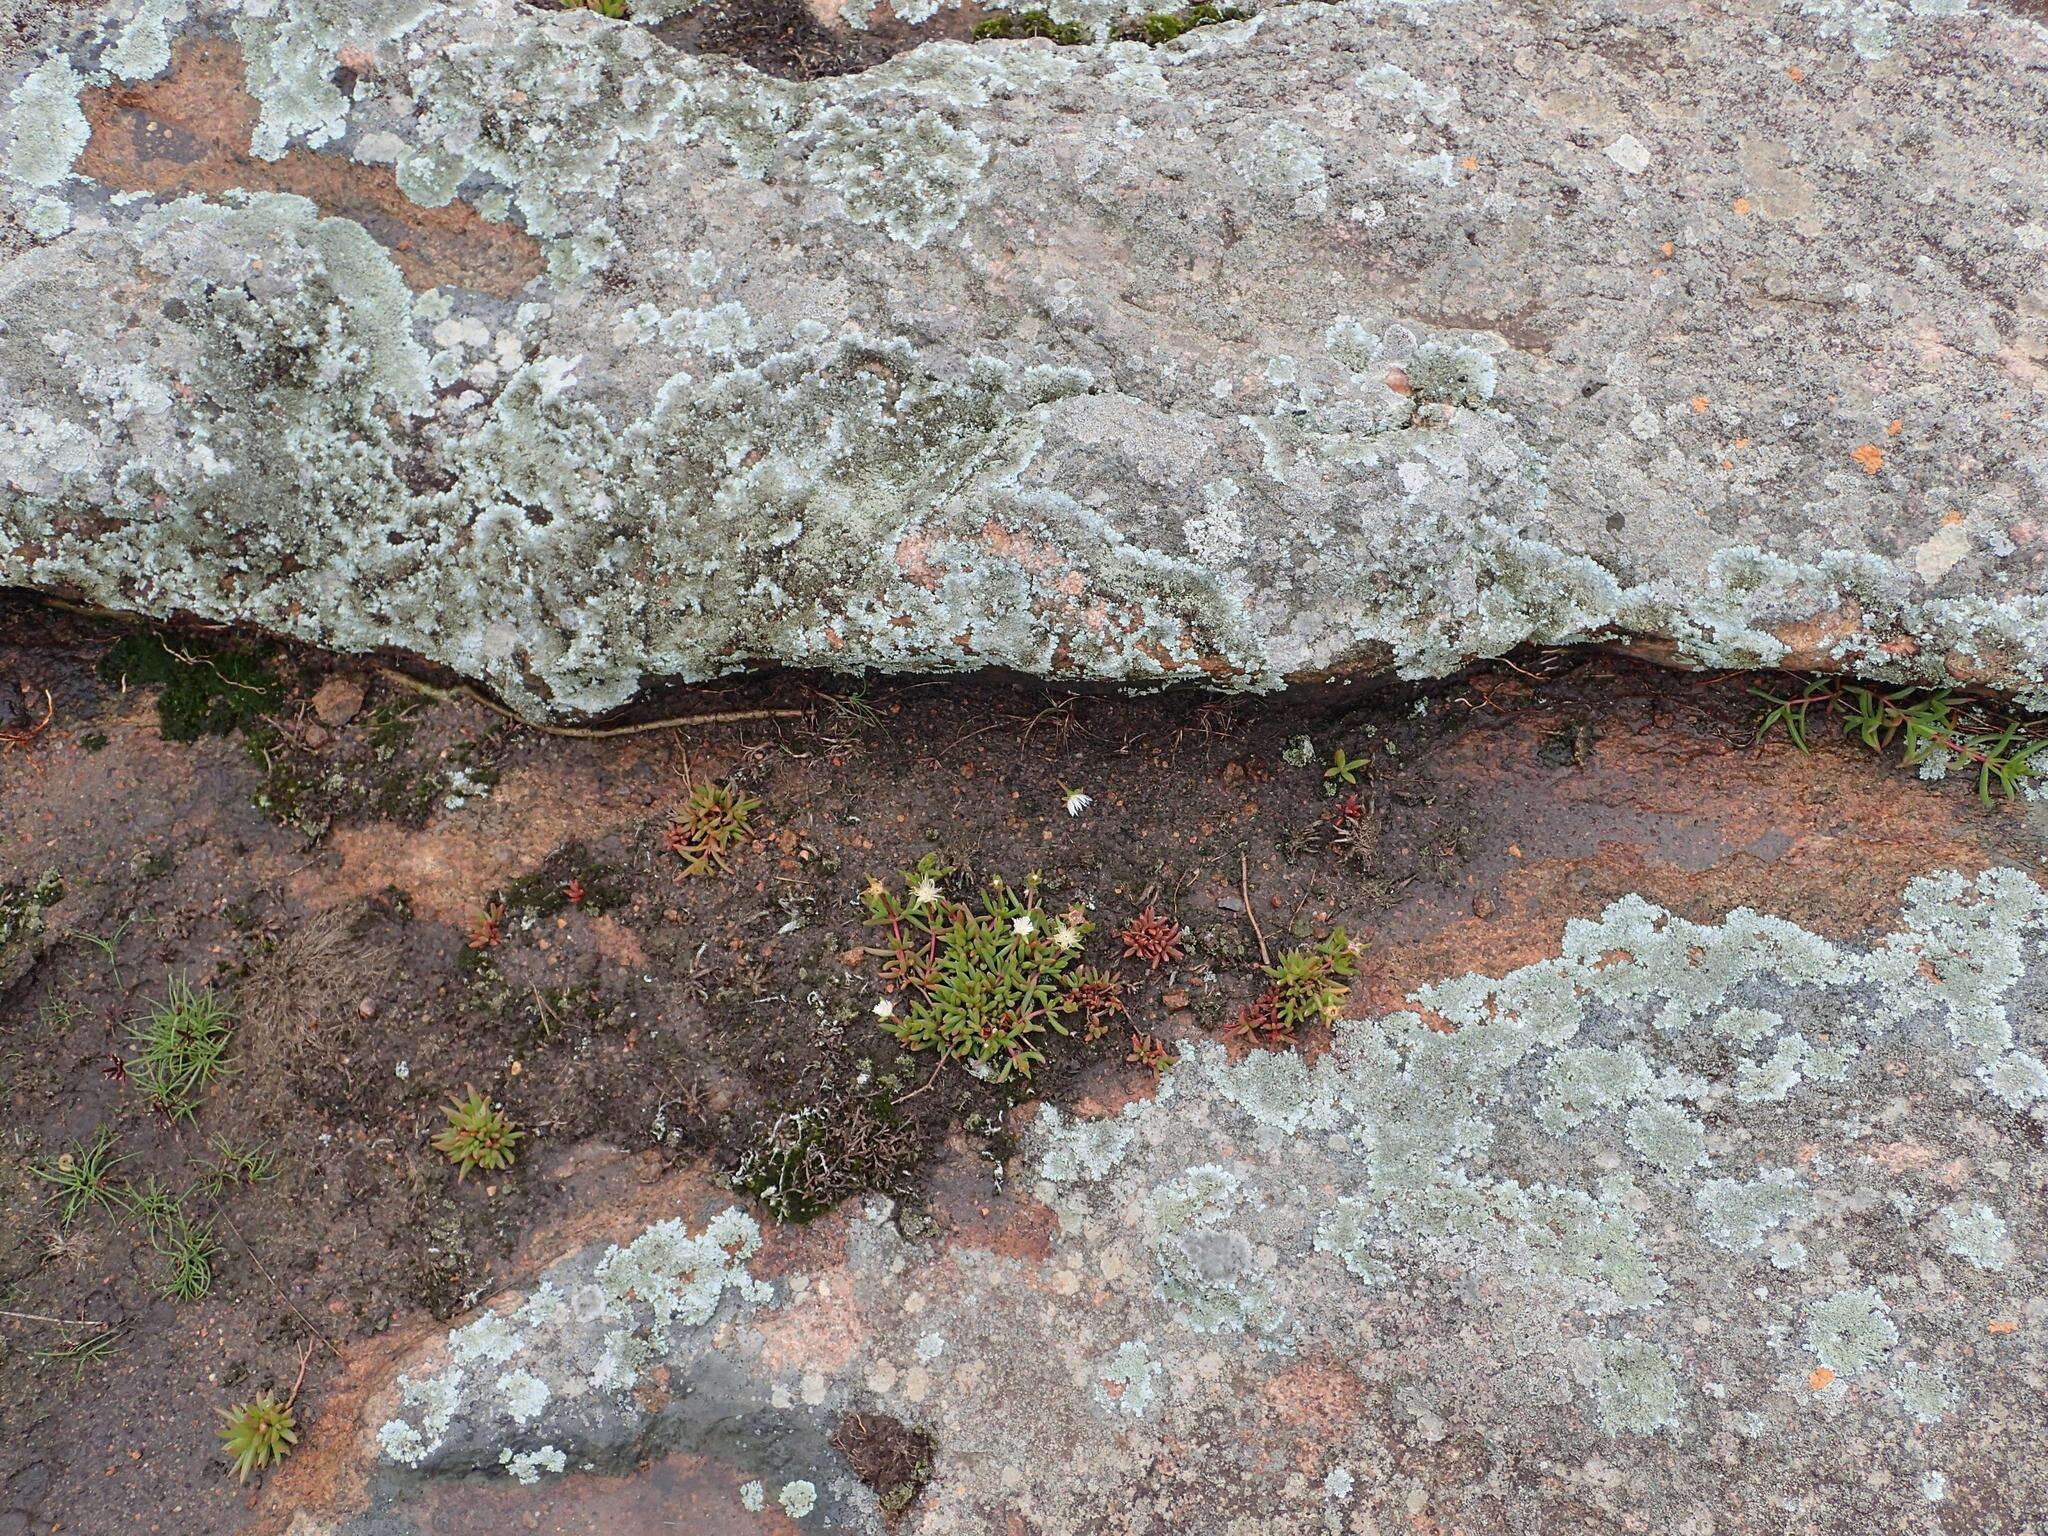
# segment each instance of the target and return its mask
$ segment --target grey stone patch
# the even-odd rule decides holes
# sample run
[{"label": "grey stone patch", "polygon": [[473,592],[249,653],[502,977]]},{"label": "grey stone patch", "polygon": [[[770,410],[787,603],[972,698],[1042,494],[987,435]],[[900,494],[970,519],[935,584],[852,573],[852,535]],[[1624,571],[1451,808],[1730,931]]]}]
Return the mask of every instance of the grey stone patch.
[{"label": "grey stone patch", "polygon": [[[612,709],[653,678],[705,679],[764,662],[864,672],[1013,668],[1050,677],[1262,689],[1343,669],[1431,675],[1520,644],[1616,639],[1706,666],[1813,664],[1899,681],[1973,680],[2035,696],[2048,669],[2048,577],[2026,526],[2048,482],[2040,393],[2048,194],[2010,169],[2008,149],[2048,114],[2040,69],[2011,67],[2048,32],[1996,5],[1818,0],[1683,19],[1648,0],[1602,0],[1599,24],[1494,0],[1279,6],[1161,47],[930,43],[863,73],[802,84],[672,49],[642,25],[494,0],[106,0],[0,71],[0,171],[15,222],[0,285],[0,581],[68,590],[109,606],[245,623],[347,651],[391,647],[447,664],[535,719]],[[75,176],[88,86],[159,77],[181,37],[232,35],[258,106],[253,157],[312,151],[391,168],[422,210],[461,202],[542,242],[546,272],[509,300],[458,285],[411,293],[370,232],[287,197],[117,198]],[[1766,1096],[1810,1071],[1788,1044],[1752,1069]],[[1054,0],[1055,14],[1106,27],[1116,0]],[[2016,1101],[2040,1086],[2019,1061],[1995,1069]]]},{"label": "grey stone patch", "polygon": [[746,1274],[745,1261],[758,1247],[760,1231],[752,1219],[733,1209],[694,1233],[678,1220],[656,1224],[627,1245],[571,1258],[545,1273],[531,1292],[507,1311],[487,1311],[446,1335],[446,1365],[430,1373],[400,1375],[397,1408],[375,1429],[379,1453],[388,1466],[432,1473],[501,1466],[523,1483],[563,1469],[567,1459],[609,1466],[636,1450],[647,1427],[633,1394],[651,1367],[713,1369],[713,1323],[773,1302],[772,1292]]}]

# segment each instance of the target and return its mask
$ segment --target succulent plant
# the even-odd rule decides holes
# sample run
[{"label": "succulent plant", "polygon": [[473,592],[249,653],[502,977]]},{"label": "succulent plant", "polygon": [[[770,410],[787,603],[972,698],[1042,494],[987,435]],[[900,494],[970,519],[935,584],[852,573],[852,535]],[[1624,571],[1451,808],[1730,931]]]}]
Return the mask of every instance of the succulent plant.
[{"label": "succulent plant", "polygon": [[515,1159],[515,1147],[526,1133],[516,1127],[504,1111],[491,1104],[467,1084],[463,1096],[452,1096],[443,1111],[450,1124],[431,1144],[457,1166],[459,1180],[475,1167],[495,1172],[510,1167]]},{"label": "succulent plant", "polygon": [[672,821],[665,835],[666,846],[684,859],[684,875],[724,873],[733,852],[749,835],[751,814],[761,803],[757,797],[746,796],[728,782],[714,782],[697,786]]},{"label": "succulent plant", "polygon": [[1184,930],[1180,924],[1159,914],[1148,905],[1126,925],[1119,935],[1124,947],[1124,956],[1144,960],[1150,970],[1157,970],[1159,965],[1184,958],[1181,944]]},{"label": "succulent plant", "polygon": [[226,1425],[218,1431],[226,1452],[244,1483],[255,1473],[281,1461],[298,1441],[295,1418],[289,1403],[279,1404],[274,1393],[266,1392],[254,1399],[219,1411]]}]

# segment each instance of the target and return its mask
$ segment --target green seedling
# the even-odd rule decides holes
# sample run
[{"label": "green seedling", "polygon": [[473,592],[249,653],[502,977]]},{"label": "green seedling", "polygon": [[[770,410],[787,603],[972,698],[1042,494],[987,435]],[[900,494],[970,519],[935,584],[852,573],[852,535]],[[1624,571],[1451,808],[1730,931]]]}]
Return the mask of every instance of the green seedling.
[{"label": "green seedling", "polygon": [[1330,787],[1330,792],[1334,793],[1337,785],[1351,787],[1356,785],[1359,774],[1368,767],[1366,760],[1350,758],[1340,746],[1333,753],[1330,765],[1323,776]]},{"label": "green seedling", "polygon": [[1324,1024],[1335,1017],[1350,994],[1344,979],[1355,974],[1357,953],[1362,946],[1338,929],[1318,945],[1301,947],[1282,956],[1278,964],[1261,968],[1269,982],[1273,1014],[1280,1034],[1291,1038],[1301,1027]]},{"label": "green seedling", "polygon": [[290,1401],[279,1403],[273,1392],[265,1392],[254,1399],[219,1411],[226,1424],[219,1432],[224,1450],[244,1484],[252,1474],[283,1461],[297,1442],[296,1424]]},{"label": "green seedling", "polygon": [[672,821],[664,837],[668,848],[683,858],[685,876],[725,872],[734,851],[750,836],[751,813],[761,805],[760,799],[744,795],[727,781],[698,785]]}]

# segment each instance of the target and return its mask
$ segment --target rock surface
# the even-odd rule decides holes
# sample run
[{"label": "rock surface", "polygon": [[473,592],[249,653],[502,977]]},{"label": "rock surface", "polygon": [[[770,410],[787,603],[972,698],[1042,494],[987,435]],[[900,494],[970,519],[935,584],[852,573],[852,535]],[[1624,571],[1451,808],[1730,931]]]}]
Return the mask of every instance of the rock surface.
[{"label": "rock surface", "polygon": [[[2048,469],[2041,389],[2048,314],[2048,28],[2018,0],[1806,0],[1705,9],[1653,0],[1540,9],[1492,0],[1368,0],[1278,7],[1166,43],[930,42],[858,74],[794,82],[675,46],[688,0],[644,3],[631,23],[495,0],[116,0],[22,10],[0,92],[5,261],[0,293],[0,578],[127,608],[245,622],[342,649],[400,648],[482,681],[529,717],[605,711],[654,677],[706,678],[751,664],[1039,674],[1260,689],[1345,669],[1431,674],[1520,643],[1610,638],[1703,665],[1801,663],[1904,679],[1955,678],[2038,696],[2048,669],[2048,591],[2037,520]],[[1059,0],[1053,13],[1098,30],[1113,11]]]},{"label": "rock surface", "polygon": [[1849,945],[1745,908],[1696,924],[1633,896],[1566,927],[1558,955],[1499,976],[1466,975],[1416,990],[1409,1010],[1342,1023],[1320,1058],[1190,1044],[1153,1095],[1090,1118],[1041,1109],[1025,1130],[1009,1194],[976,1233],[933,1242],[878,1201],[760,1263],[764,1236],[750,1215],[714,1201],[581,1251],[403,1360],[362,1418],[355,1511],[299,1512],[301,1535],[397,1536],[493,1529],[656,1531],[662,1508],[686,1507],[705,1531],[800,1530],[881,1531],[883,1511],[832,1446],[833,1420],[880,1413],[929,1427],[939,1450],[907,1529],[923,1532],[1777,1532],[2023,1532],[2044,1504],[2041,1196],[2048,893],[2018,870],[1914,879],[1895,932]]}]

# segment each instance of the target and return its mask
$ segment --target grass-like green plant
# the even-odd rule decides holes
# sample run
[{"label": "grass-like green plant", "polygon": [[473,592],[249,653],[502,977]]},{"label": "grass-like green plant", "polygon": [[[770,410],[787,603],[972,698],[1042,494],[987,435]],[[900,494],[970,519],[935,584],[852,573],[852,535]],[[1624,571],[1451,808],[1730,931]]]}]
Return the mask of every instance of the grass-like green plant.
[{"label": "grass-like green plant", "polygon": [[761,804],[758,798],[747,796],[729,782],[711,782],[696,787],[671,822],[664,839],[668,848],[683,858],[685,876],[725,872],[732,854],[749,836],[752,812]]},{"label": "grass-like green plant", "polygon": [[1277,964],[1261,968],[1271,987],[1273,1013],[1280,1033],[1290,1037],[1304,1026],[1323,1024],[1334,1018],[1350,993],[1345,980],[1355,974],[1359,945],[1338,928],[1319,944],[1302,946],[1282,956]]},{"label": "grass-like green plant", "polygon": [[74,1382],[80,1379],[88,1368],[103,1364],[113,1355],[114,1346],[125,1328],[89,1322],[76,1324],[58,1324],[63,1331],[61,1343],[37,1352],[37,1360],[70,1366]]},{"label": "grass-like green plant", "polygon": [[218,1134],[211,1139],[210,1146],[214,1155],[212,1163],[199,1163],[198,1186],[216,1198],[229,1187],[239,1183],[252,1185],[275,1178],[279,1166],[276,1158],[266,1149],[259,1146],[244,1146]]},{"label": "grass-like green plant", "polygon": [[57,1157],[33,1168],[38,1178],[52,1186],[52,1198],[57,1205],[60,1225],[68,1226],[94,1205],[111,1212],[123,1198],[115,1183],[115,1170],[126,1158],[114,1151],[119,1138],[111,1128],[102,1127],[90,1142],[74,1143]]},{"label": "grass-like green plant", "polygon": [[164,1187],[152,1173],[138,1183],[130,1183],[123,1196],[128,1212],[146,1227],[153,1230],[165,1227],[182,1217],[182,1205],[179,1195]]},{"label": "grass-like green plant", "polygon": [[195,988],[179,976],[168,979],[165,999],[149,1004],[143,1016],[128,1028],[134,1052],[127,1065],[127,1075],[164,1114],[177,1121],[194,1119],[196,1097],[227,1072],[226,1057],[231,1035],[227,1005],[208,988]]},{"label": "grass-like green plant", "polygon": [[516,1146],[527,1134],[516,1127],[505,1112],[491,1104],[472,1087],[466,1086],[463,1096],[452,1096],[442,1111],[450,1124],[431,1143],[458,1168],[458,1181],[477,1168],[495,1172],[511,1167],[516,1158]]},{"label": "grass-like green plant", "polygon": [[169,1299],[188,1302],[204,1299],[211,1291],[214,1279],[213,1262],[220,1252],[209,1226],[193,1222],[180,1210],[154,1230],[153,1244],[164,1265],[158,1284],[159,1293]]},{"label": "grass-like green plant", "polygon": [[219,1411],[226,1424],[218,1431],[225,1452],[244,1483],[254,1474],[282,1461],[299,1440],[291,1402],[280,1403],[273,1392],[265,1392],[256,1398]]},{"label": "grass-like green plant", "polygon": [[1897,749],[1901,765],[1919,770],[1923,777],[1942,777],[1951,766],[1974,774],[1978,796],[1987,804],[1998,797],[2011,798],[2029,780],[2048,771],[2048,727],[1998,709],[1994,704],[1946,689],[1906,688],[1884,690],[1815,679],[1794,679],[1802,685],[1784,697],[1759,687],[1749,690],[1766,705],[1755,726],[1758,740],[1779,732],[1801,752],[1811,751],[1814,720],[1830,721],[1870,751],[1881,754]]},{"label": "grass-like green plant", "polygon": [[952,872],[932,854],[900,876],[904,890],[900,896],[878,880],[870,883],[863,896],[868,924],[887,931],[882,972],[899,990],[876,1009],[884,1027],[913,1052],[931,1049],[996,1082],[1028,1076],[1044,1061],[1042,1041],[1047,1032],[1070,1035],[1063,1017],[1078,1010],[1070,969],[1092,927],[1078,908],[1052,915],[1039,904],[1037,875],[1017,887],[992,879],[977,910],[944,894],[943,881]]}]

